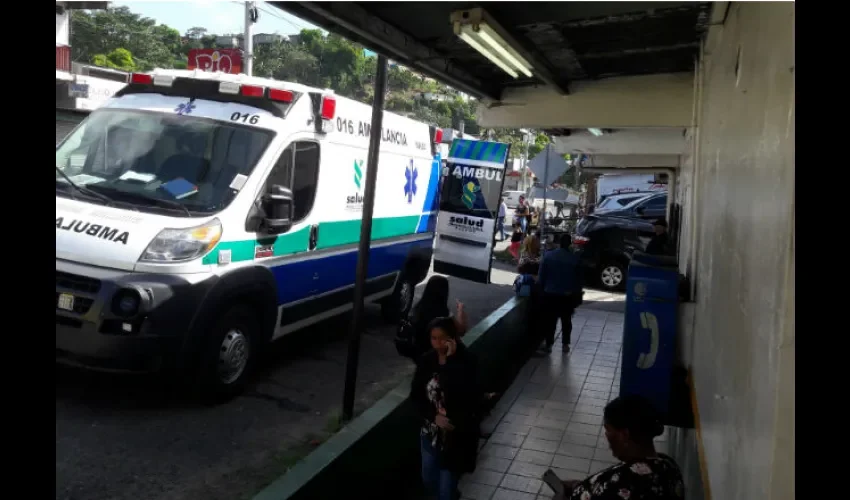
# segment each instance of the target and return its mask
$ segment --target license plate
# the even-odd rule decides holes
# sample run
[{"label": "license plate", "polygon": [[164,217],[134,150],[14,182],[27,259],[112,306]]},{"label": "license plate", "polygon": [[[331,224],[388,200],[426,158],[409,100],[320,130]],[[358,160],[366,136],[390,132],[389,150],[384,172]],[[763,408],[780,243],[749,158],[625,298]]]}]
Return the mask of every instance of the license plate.
[{"label": "license plate", "polygon": [[75,299],[73,295],[64,293],[60,294],[58,299],[57,308],[69,311],[74,311],[74,303]]}]

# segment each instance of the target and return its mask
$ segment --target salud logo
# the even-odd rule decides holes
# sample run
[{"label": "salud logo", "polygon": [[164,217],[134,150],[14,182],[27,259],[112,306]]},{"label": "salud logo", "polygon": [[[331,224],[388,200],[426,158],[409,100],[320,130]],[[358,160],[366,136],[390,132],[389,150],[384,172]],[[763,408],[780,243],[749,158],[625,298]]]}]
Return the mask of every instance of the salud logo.
[{"label": "salud logo", "polygon": [[404,188],[404,193],[407,198],[407,203],[412,203],[413,199],[416,194],[417,188],[416,183],[418,175],[418,169],[414,166],[414,162],[411,158],[409,165],[406,167],[405,174],[406,181]]},{"label": "salud logo", "polygon": [[461,199],[464,205],[469,209],[473,209],[477,196],[477,194],[480,190],[480,186],[473,182],[470,181],[463,185],[463,191]]},{"label": "salud logo", "polygon": [[364,169],[364,161],[362,160],[354,160],[353,166],[354,174],[354,184],[356,188],[355,192],[353,194],[346,196],[346,210],[353,211],[358,211],[362,210],[364,198],[362,194],[362,184]]},{"label": "salud logo", "polygon": [[358,191],[361,190],[362,170],[363,160],[355,160],[353,165],[354,171],[354,183]]}]

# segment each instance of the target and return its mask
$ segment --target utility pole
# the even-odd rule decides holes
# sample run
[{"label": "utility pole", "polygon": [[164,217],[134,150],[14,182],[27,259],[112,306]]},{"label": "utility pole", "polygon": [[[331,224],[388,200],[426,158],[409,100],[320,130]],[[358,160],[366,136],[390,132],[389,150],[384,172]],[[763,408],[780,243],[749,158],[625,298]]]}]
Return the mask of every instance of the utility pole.
[{"label": "utility pole", "polygon": [[525,147],[523,150],[521,170],[521,189],[519,190],[525,191],[527,186],[527,178],[528,172],[527,165],[529,158],[529,147],[531,135],[531,131],[526,129],[521,129],[523,140]]},{"label": "utility pole", "polygon": [[258,11],[253,1],[246,1],[245,4],[243,41],[244,64],[243,73],[251,77],[253,73],[253,24],[258,20]]}]

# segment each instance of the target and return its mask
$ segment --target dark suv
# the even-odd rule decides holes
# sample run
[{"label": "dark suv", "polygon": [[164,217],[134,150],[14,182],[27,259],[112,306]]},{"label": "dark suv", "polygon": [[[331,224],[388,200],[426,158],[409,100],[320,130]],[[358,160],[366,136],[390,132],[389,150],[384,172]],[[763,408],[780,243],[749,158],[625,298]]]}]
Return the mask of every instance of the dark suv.
[{"label": "dark suv", "polygon": [[666,192],[661,192],[636,200],[621,208],[603,212],[605,216],[613,216],[645,219],[650,220],[661,218],[666,216],[667,205],[668,197]]},{"label": "dark suv", "polygon": [[572,238],[573,246],[581,252],[581,264],[585,269],[588,282],[600,284],[605,290],[619,290],[625,287],[627,271],[632,255],[636,250],[645,251],[647,244],[654,234],[651,222],[640,219],[612,216],[607,213],[599,215],[588,215],[580,221]]}]

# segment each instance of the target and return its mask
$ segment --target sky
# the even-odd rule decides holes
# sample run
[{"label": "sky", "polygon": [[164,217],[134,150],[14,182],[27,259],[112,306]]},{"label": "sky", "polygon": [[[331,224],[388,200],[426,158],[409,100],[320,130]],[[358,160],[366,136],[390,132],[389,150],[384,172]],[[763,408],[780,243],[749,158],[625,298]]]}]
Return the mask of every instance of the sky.
[{"label": "sky", "polygon": [[[241,33],[244,28],[244,3],[233,0],[191,0],[173,1],[155,0],[151,1],[111,2],[112,6],[127,6],[132,11],[155,20],[160,24],[165,24],[184,33],[190,28],[197,26],[204,27],[212,34]],[[264,2],[257,2],[259,13],[259,20],[254,26],[254,33],[277,33],[285,35],[298,33],[304,28],[315,29],[315,26]]]}]

